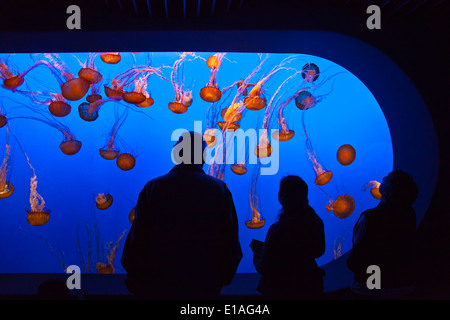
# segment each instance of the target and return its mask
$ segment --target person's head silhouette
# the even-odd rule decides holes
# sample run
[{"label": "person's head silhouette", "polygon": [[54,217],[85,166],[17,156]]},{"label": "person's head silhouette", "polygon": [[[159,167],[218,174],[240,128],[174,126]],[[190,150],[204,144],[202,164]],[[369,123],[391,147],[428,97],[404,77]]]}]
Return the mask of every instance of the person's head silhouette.
[{"label": "person's head silhouette", "polygon": [[174,160],[177,164],[194,164],[202,166],[205,162],[204,157],[204,151],[207,145],[201,133],[193,131],[186,132],[181,135],[176,143],[173,148],[173,152]]},{"label": "person's head silhouette", "polygon": [[301,178],[297,176],[293,175],[289,175],[280,180],[280,186],[278,194],[278,199],[282,207],[284,212],[288,212],[297,209],[302,208],[308,205],[308,186],[305,181]]},{"label": "person's head silhouette", "polygon": [[418,187],[411,176],[407,173],[403,171],[399,170],[395,170],[390,173],[385,177],[383,179],[379,188],[379,190],[382,196],[382,201],[386,203],[390,203],[404,205],[412,205],[415,201],[417,199],[419,190]]}]

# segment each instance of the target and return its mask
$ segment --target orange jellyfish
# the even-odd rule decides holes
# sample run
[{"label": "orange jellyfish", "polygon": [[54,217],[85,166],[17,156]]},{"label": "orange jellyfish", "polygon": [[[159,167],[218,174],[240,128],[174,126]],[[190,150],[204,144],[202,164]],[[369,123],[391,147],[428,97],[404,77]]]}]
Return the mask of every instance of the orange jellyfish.
[{"label": "orange jellyfish", "polygon": [[268,130],[264,128],[262,136],[260,136],[259,143],[255,148],[255,155],[259,158],[264,158],[269,157],[272,153],[273,149],[269,141],[268,136]]},{"label": "orange jellyfish", "polygon": [[258,211],[258,202],[257,191],[256,187],[259,175],[260,169],[260,163],[258,162],[254,169],[251,186],[250,187],[250,191],[249,195],[250,199],[251,215],[251,219],[245,221],[245,226],[250,229],[258,229],[262,228],[265,224],[265,220]]},{"label": "orange jellyfish", "polygon": [[119,52],[109,52],[107,53],[102,53],[100,56],[101,60],[105,63],[110,64],[116,64],[120,62],[121,60],[121,56]]},{"label": "orange jellyfish", "polygon": [[134,168],[135,166],[135,158],[132,154],[128,153],[121,153],[116,159],[116,163],[117,165],[121,170],[128,171]]},{"label": "orange jellyfish", "polygon": [[[200,89],[200,96],[203,100],[207,102],[214,103],[220,100],[222,96],[222,93],[217,84],[217,73],[218,71],[225,53],[218,53],[213,56],[207,59],[207,64],[211,69],[211,75],[209,81],[204,88]],[[209,61],[214,56],[213,62]]]},{"label": "orange jellyfish", "polygon": [[114,274],[115,272],[114,264],[115,256],[117,250],[119,246],[121,239],[125,236],[126,230],[124,230],[122,234],[118,239],[115,244],[112,248],[112,242],[108,243],[107,248],[108,251],[109,249],[109,253],[107,256],[107,264],[101,262],[97,262],[96,267],[97,273],[102,274]]},{"label": "orange jellyfish", "polygon": [[247,173],[247,167],[246,169],[245,164],[239,163],[238,164],[234,164],[230,165],[230,168],[232,172],[238,175],[243,175]]},{"label": "orange jellyfish", "polygon": [[381,199],[382,196],[379,190],[380,184],[380,182],[376,181],[371,181],[362,189],[365,191],[371,186],[370,192],[373,197],[378,200]]},{"label": "orange jellyfish", "polygon": [[356,156],[356,152],[354,148],[349,144],[343,144],[337,151],[337,158],[338,162],[342,165],[350,165],[354,161]]},{"label": "orange jellyfish", "polygon": [[0,59],[0,77],[3,81],[2,87],[9,90],[14,91],[20,86],[24,83],[24,79],[25,75],[35,68],[40,65],[44,65],[47,64],[43,61],[38,61],[34,63],[29,67],[25,70],[23,72],[19,73],[9,67],[5,62]]},{"label": "orange jellyfish", "polygon": [[71,113],[71,107],[66,101],[64,97],[60,94],[56,94],[55,96],[55,100],[50,102],[49,107],[48,105],[49,112],[53,115],[57,117],[64,117]]},{"label": "orange jellyfish", "polygon": [[90,94],[86,96],[86,100],[88,103],[92,103],[103,98],[102,97],[99,93],[100,92],[100,88],[99,83],[93,83],[91,86],[91,90]]},{"label": "orange jellyfish", "polygon": [[272,69],[269,73],[260,78],[250,91],[247,96],[244,100],[244,104],[247,109],[252,110],[259,110],[263,109],[266,105],[267,101],[264,97],[262,92],[262,88],[270,78],[274,76],[278,72],[282,70],[288,70],[290,69],[283,66],[292,61],[294,57],[289,57],[284,59],[281,63],[274,67]]},{"label": "orange jellyfish", "polygon": [[64,98],[71,101],[76,101],[82,99],[87,93],[91,86],[91,82],[82,78],[74,78],[72,74],[64,62],[55,54],[50,54],[46,53],[45,56],[50,62],[46,64],[57,80],[61,87],[61,92]]},{"label": "orange jellyfish", "polygon": [[129,221],[131,222],[129,223],[133,223],[135,218],[135,208],[133,208],[130,212],[128,216]]},{"label": "orange jellyfish", "polygon": [[330,182],[333,176],[332,171],[326,170],[324,166],[319,162],[315,151],[312,146],[312,144],[308,136],[305,124],[305,110],[302,113],[302,123],[305,135],[305,139],[306,149],[309,158],[313,165],[314,170],[316,175],[315,182],[316,185],[321,186],[325,185]]},{"label": "orange jellyfish", "polygon": [[339,197],[334,201],[333,210],[334,208],[334,213],[338,218],[342,219],[347,217],[351,215],[355,208],[355,204],[354,200],[351,196],[347,195],[344,195]]},{"label": "orange jellyfish", "polygon": [[245,108],[244,109],[242,102],[237,103],[233,103],[227,108],[222,109],[221,111],[221,115],[224,120],[225,121],[220,121],[217,123],[219,127],[222,131],[235,131],[240,128],[239,122],[241,119],[243,115],[242,113]]},{"label": "orange jellyfish", "polygon": [[67,155],[73,155],[79,152],[82,145],[81,141],[76,140],[75,135],[71,132],[69,128],[54,118],[49,120],[44,114],[41,114],[45,119],[30,117],[20,116],[10,117],[9,120],[20,119],[26,119],[39,121],[48,125],[56,129],[62,133],[64,137],[64,141],[60,143],[60,148],[63,153]]},{"label": "orange jellyfish", "polygon": [[10,155],[11,147],[9,143],[7,142],[6,146],[6,150],[5,157],[0,168],[0,199],[4,199],[9,197],[13,194],[14,190],[14,185],[9,181],[7,181],[7,178],[8,172],[10,168]]},{"label": "orange jellyfish", "polygon": [[30,225],[35,226],[40,226],[44,225],[48,222],[50,217],[50,213],[48,210],[44,210],[45,202],[41,195],[37,191],[37,178],[34,172],[30,182],[30,210],[27,210],[27,221]]},{"label": "orange jellyfish", "polygon": [[215,133],[216,129],[206,129],[203,135],[203,138],[207,144],[208,148],[209,146],[210,148],[215,146],[217,142],[215,135]]},{"label": "orange jellyfish", "polygon": [[191,104],[193,100],[191,91],[184,88],[184,78],[183,74],[184,64],[188,56],[193,56],[191,57],[198,58],[193,52],[183,52],[178,60],[175,61],[171,74],[171,82],[173,86],[175,94],[174,101],[170,102],[168,105],[169,110],[177,114],[181,114],[186,112]]},{"label": "orange jellyfish", "polygon": [[83,79],[86,80],[92,84],[100,82],[103,78],[101,74],[97,70],[94,61],[97,55],[97,53],[89,53],[85,63],[78,73],[78,76]]},{"label": "orange jellyfish", "polygon": [[0,128],[4,127],[7,124],[8,120],[7,122],[7,117],[5,115],[0,113]]},{"label": "orange jellyfish", "polygon": [[117,158],[119,154],[119,150],[115,147],[114,143],[116,139],[118,131],[123,124],[127,116],[128,110],[127,108],[122,115],[123,116],[118,117],[116,113],[116,119],[117,119],[113,126],[113,127],[110,132],[108,141],[105,147],[104,147],[99,150],[100,156],[104,159],[109,160],[113,160]]},{"label": "orange jellyfish", "polygon": [[99,193],[96,197],[96,207],[101,210],[105,210],[109,208],[112,205],[113,201],[113,197],[109,194],[106,195],[102,193]]},{"label": "orange jellyfish", "polygon": [[344,196],[340,196],[335,200],[330,199],[329,203],[325,205],[326,210],[330,212],[334,211],[335,216],[339,218],[339,219],[343,219],[349,217],[353,212],[355,208],[355,202],[354,200],[351,196],[347,195],[342,195]]}]

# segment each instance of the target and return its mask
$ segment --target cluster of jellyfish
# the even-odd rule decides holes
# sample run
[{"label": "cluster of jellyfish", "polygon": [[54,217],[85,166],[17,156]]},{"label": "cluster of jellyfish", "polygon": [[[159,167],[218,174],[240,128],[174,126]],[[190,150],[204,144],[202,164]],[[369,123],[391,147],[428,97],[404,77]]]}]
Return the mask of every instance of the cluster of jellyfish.
[{"label": "cluster of jellyfish", "polygon": [[[297,57],[290,55],[265,73],[261,72],[269,55],[259,55],[259,63],[247,76],[221,88],[217,76],[226,57],[226,53],[217,53],[205,59],[194,52],[182,52],[172,66],[153,67],[149,55],[144,65],[134,65],[106,81],[100,71],[99,64],[118,64],[123,60],[120,52],[107,52],[103,53],[89,53],[85,61],[79,61],[80,67],[75,75],[57,53],[32,54],[33,63],[22,71],[16,70],[8,63],[8,59],[0,60],[0,77],[3,81],[2,88],[27,99],[27,104],[9,98],[8,105],[14,106],[7,110],[0,105],[0,128],[7,130],[6,153],[0,168],[0,199],[9,198],[14,192],[14,186],[10,179],[11,160],[10,155],[12,138],[17,142],[31,169],[30,188],[30,208],[27,212],[27,222],[34,226],[46,225],[50,218],[50,213],[43,198],[37,191],[38,180],[30,159],[14,134],[10,124],[17,121],[38,121],[59,131],[63,139],[59,146],[62,153],[69,156],[77,154],[82,149],[82,143],[62,121],[72,110],[71,103],[78,102],[78,116],[85,122],[95,122],[106,104],[114,105],[115,121],[112,125],[107,140],[98,150],[98,155],[106,161],[114,161],[122,171],[131,171],[136,165],[136,156],[122,149],[119,134],[121,128],[126,121],[129,112],[145,113],[141,110],[154,106],[149,85],[150,76],[172,84],[174,96],[167,106],[170,111],[179,115],[187,112],[194,100],[192,87],[186,85],[184,74],[185,64],[198,59],[203,60],[210,71],[209,79],[199,92],[199,98],[210,104],[206,111],[207,126],[202,135],[209,148],[216,147],[218,142],[222,144],[214,156],[223,156],[228,147],[226,135],[239,129],[247,112],[261,112],[263,120],[259,125],[263,131],[253,152],[259,159],[269,157],[273,152],[271,138],[280,142],[292,140],[297,133],[288,126],[284,109],[293,104],[301,113],[305,149],[315,175],[314,184],[327,195],[330,200],[323,206],[341,220],[349,217],[355,209],[355,201],[351,195],[341,194],[333,199],[323,188],[333,179],[333,172],[326,169],[313,147],[307,126],[308,109],[320,108],[320,103],[329,94],[319,95],[314,93],[326,83],[335,79],[338,75],[324,75],[316,64],[307,62],[300,70],[292,66]],[[266,222],[259,208],[257,190],[260,167],[260,163],[254,166],[249,193],[251,215],[244,223],[248,229],[261,229]],[[57,90],[32,90],[27,84],[27,76],[37,67],[47,69],[54,77]],[[343,166],[349,166],[356,160],[356,151],[351,144],[342,144],[336,152],[336,160]],[[114,273],[114,256],[122,235],[110,252],[107,264],[97,264],[97,273]],[[224,181],[227,164],[214,161],[207,167],[207,173]],[[98,193],[95,199],[96,209],[107,210],[114,204],[112,194]],[[270,98],[266,89],[274,77],[283,72],[289,73]],[[245,158],[229,166],[232,173],[239,176],[246,175],[249,168]],[[374,199],[380,199],[379,182],[370,180],[362,190],[369,190]],[[129,221],[133,223],[135,212],[133,207],[129,214]],[[170,70],[170,77],[163,76],[166,69]],[[21,114],[20,110],[26,110],[28,115]],[[273,127],[278,128],[270,135]],[[29,116],[30,109],[35,116]]]}]

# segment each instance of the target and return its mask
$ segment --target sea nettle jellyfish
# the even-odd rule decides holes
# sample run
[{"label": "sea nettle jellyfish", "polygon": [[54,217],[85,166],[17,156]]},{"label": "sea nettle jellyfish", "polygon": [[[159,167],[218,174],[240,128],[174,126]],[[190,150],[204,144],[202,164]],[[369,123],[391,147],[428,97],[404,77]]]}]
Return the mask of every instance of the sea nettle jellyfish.
[{"label": "sea nettle jellyfish", "polygon": [[[86,103],[86,102],[79,105],[78,110],[80,118],[86,121],[90,122],[95,121],[98,117],[99,115],[97,110],[95,110],[91,112],[89,109],[89,106],[93,103]],[[94,100],[93,104],[95,102]]]},{"label": "sea nettle jellyfish", "polygon": [[326,210],[330,212],[334,211],[335,216],[339,218],[339,219],[343,219],[348,217],[351,215],[355,208],[355,202],[353,198],[351,196],[347,195],[342,195],[344,196],[340,196],[335,200],[330,199],[330,200],[325,206]]},{"label": "sea nettle jellyfish", "polygon": [[369,181],[369,183],[362,189],[365,191],[370,187],[371,187],[370,192],[373,197],[374,198],[378,200],[381,199],[382,196],[379,190],[380,184],[380,182],[376,181]]},{"label": "sea nettle jellyfish", "polygon": [[100,54],[100,57],[103,62],[109,64],[116,64],[120,62],[121,60],[121,56],[119,52],[107,52],[109,53],[104,53]]},{"label": "sea nettle jellyfish", "polygon": [[86,94],[90,88],[91,82],[82,78],[74,78],[72,74],[64,62],[55,54],[50,54],[46,53],[45,55],[49,62],[47,65],[52,72],[61,87],[61,92],[64,98],[71,101],[76,101],[82,99]]},{"label": "sea nettle jellyfish", "polygon": [[37,182],[38,184],[37,177],[33,171],[33,175],[30,181],[30,210],[27,210],[27,221],[30,225],[35,226],[40,226],[44,225],[48,222],[50,217],[50,213],[48,210],[44,210],[45,202],[43,198],[37,191]]},{"label": "sea nettle jellyfish", "polygon": [[135,218],[135,208],[133,208],[130,212],[128,216],[129,221],[131,222],[129,223],[133,223]]},{"label": "sea nettle jellyfish", "polygon": [[245,163],[240,163],[238,164],[234,164],[230,165],[230,168],[232,172],[238,175],[243,175],[247,173],[247,169],[245,165]]},{"label": "sea nettle jellyfish", "polygon": [[252,178],[252,182],[250,187],[250,191],[249,195],[250,199],[251,215],[251,219],[244,222],[246,227],[250,229],[258,229],[262,228],[265,224],[265,220],[258,211],[258,201],[257,190],[256,188],[260,170],[260,162],[258,162],[254,169]]},{"label": "sea nettle jellyfish", "polygon": [[7,65],[7,61],[5,62],[0,59],[0,77],[3,81],[2,87],[6,89],[10,90],[14,92],[20,86],[24,83],[24,79],[25,75],[35,68],[40,65],[44,65],[47,64],[43,61],[38,61],[34,63],[29,67],[25,70],[23,72],[19,73],[11,68],[11,67]]},{"label": "sea nettle jellyfish", "polygon": [[123,124],[126,118],[128,113],[128,109],[125,109],[124,113],[119,117],[116,112],[116,120],[110,132],[109,137],[107,144],[103,148],[99,149],[100,156],[104,159],[109,160],[113,160],[117,158],[119,154],[119,150],[115,147],[114,143],[116,139],[118,131]]},{"label": "sea nettle jellyfish", "polygon": [[[0,168],[0,199],[4,199],[9,197],[13,194],[14,190],[14,185],[9,181],[7,181],[8,177],[7,179],[8,172],[10,168],[10,155],[11,147],[9,143],[7,142],[6,146],[6,150],[5,157]],[[9,140],[9,137],[8,139],[9,133],[7,136],[7,140]]]},{"label": "sea nettle jellyfish", "polygon": [[8,120],[7,122],[7,118],[3,113],[2,115],[0,110],[0,128],[4,127],[7,124]]},{"label": "sea nettle jellyfish", "polygon": [[354,161],[356,156],[356,152],[354,148],[349,144],[343,144],[337,151],[337,158],[338,162],[342,165],[350,165]]},{"label": "sea nettle jellyfish", "polygon": [[121,239],[125,236],[126,230],[124,230],[122,234],[118,239],[115,244],[112,248],[112,242],[110,242],[107,246],[107,250],[109,250],[109,254],[107,256],[107,264],[98,261],[96,265],[97,273],[102,274],[114,274],[115,272],[114,264],[115,256],[117,250],[119,246]]},{"label": "sea nettle jellyfish", "polygon": [[192,52],[184,52],[180,55],[179,59],[175,61],[171,74],[171,82],[173,86],[175,94],[174,100],[168,104],[168,108],[174,113],[179,114],[185,113],[193,101],[192,96],[192,91],[184,89],[184,76],[183,72],[184,68],[184,64],[189,56],[193,57],[195,59],[199,57]]},{"label": "sea nettle jellyfish", "polygon": [[319,162],[315,151],[312,146],[312,144],[307,132],[305,122],[305,109],[302,112],[302,123],[305,135],[306,150],[309,158],[312,163],[314,171],[316,175],[315,182],[316,185],[321,186],[325,185],[330,182],[333,176],[332,171],[326,170],[324,166]]},{"label": "sea nettle jellyfish", "polygon": [[135,158],[132,154],[128,153],[121,153],[116,159],[116,163],[117,165],[121,170],[128,171],[134,168],[135,166]]},{"label": "sea nettle jellyfish", "polygon": [[[222,93],[218,86],[217,81],[217,73],[218,71],[225,53],[218,53],[212,56],[207,60],[207,64],[211,69],[211,75],[209,81],[204,88],[200,89],[200,96],[203,100],[207,102],[214,103],[220,100],[222,96]],[[208,64],[208,62],[213,56],[214,58]]]},{"label": "sea nettle jellyfish", "polygon": [[[50,119],[43,114],[40,115],[45,118],[44,119],[32,117],[18,116],[10,117],[9,120],[21,119],[25,119],[37,121],[41,122],[50,126],[60,131],[64,137],[64,141],[60,143],[60,148],[63,153],[67,155],[73,155],[79,152],[82,146],[82,142],[77,140],[74,134],[70,130],[69,128],[54,118]],[[32,110],[34,109],[29,109]]]},{"label": "sea nettle jellyfish", "polygon": [[302,90],[295,98],[295,105],[301,110],[307,110],[313,107],[317,104],[317,101],[315,97],[308,91]]},{"label": "sea nettle jellyfish", "polygon": [[86,96],[86,100],[88,103],[92,103],[98,100],[101,100],[102,98],[101,94],[100,93],[100,82],[98,83],[93,83],[91,86],[91,90],[90,94]]},{"label": "sea nettle jellyfish", "polygon": [[290,62],[295,58],[293,57],[289,57],[282,60],[281,63],[272,68],[270,72],[262,77],[260,79],[253,87],[248,94],[248,95],[244,100],[244,104],[247,109],[252,110],[259,110],[263,109],[266,105],[267,101],[264,97],[262,92],[262,88],[270,78],[274,76],[278,72],[282,70],[290,70],[293,68],[286,68],[285,65]]},{"label": "sea nettle jellyfish", "polygon": [[112,205],[113,201],[113,197],[109,194],[106,195],[102,193],[99,193],[96,197],[96,207],[101,210],[105,210],[109,208]]},{"label": "sea nettle jellyfish", "polygon": [[84,64],[80,70],[79,69],[78,75],[80,78],[86,80],[92,84],[94,84],[100,82],[103,78],[99,71],[98,72],[94,62],[95,59],[98,54],[96,53],[89,53],[87,58]]},{"label": "sea nettle jellyfish", "polygon": [[317,80],[320,74],[318,66],[313,63],[308,63],[304,65],[302,69],[302,77],[305,81],[306,82],[313,82]]}]

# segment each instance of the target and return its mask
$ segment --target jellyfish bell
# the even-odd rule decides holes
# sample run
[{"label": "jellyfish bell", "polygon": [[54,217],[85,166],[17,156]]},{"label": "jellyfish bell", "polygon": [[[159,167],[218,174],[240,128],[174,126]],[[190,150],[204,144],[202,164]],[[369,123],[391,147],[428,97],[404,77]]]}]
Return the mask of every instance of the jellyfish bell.
[{"label": "jellyfish bell", "polygon": [[73,78],[65,82],[61,87],[61,92],[64,98],[71,101],[76,101],[82,99],[86,94],[90,88],[91,84],[90,82],[84,79],[80,78]]},{"label": "jellyfish bell", "polygon": [[82,144],[80,141],[76,140],[66,140],[60,144],[60,148],[63,153],[67,155],[73,155],[77,153],[78,153],[81,148]]},{"label": "jellyfish bell", "polygon": [[9,197],[13,194],[14,190],[15,189],[13,184],[10,182],[5,182],[5,185],[0,188],[0,199],[4,199]]},{"label": "jellyfish bell", "polygon": [[100,82],[103,78],[101,74],[97,71],[91,68],[83,68],[79,70],[78,74],[79,78],[81,78],[91,83],[96,83]]},{"label": "jellyfish bell", "polygon": [[137,106],[145,108],[145,107],[149,107],[153,105],[154,103],[154,99],[151,97],[146,98],[142,103],[137,104]]},{"label": "jellyfish bell", "polygon": [[92,103],[98,100],[101,100],[102,98],[102,96],[98,94],[91,94],[86,97],[86,100],[88,103]]},{"label": "jellyfish bell", "polygon": [[235,131],[239,129],[240,127],[241,126],[237,123],[233,122],[221,121],[220,121],[219,120],[218,125],[221,130],[231,131]]},{"label": "jellyfish bell", "polygon": [[96,265],[96,269],[98,274],[114,274],[114,268],[113,266],[109,264],[107,265],[103,263],[99,262]]},{"label": "jellyfish bell", "polygon": [[109,194],[105,195],[101,193],[97,195],[96,200],[96,207],[101,210],[105,210],[109,208],[112,205],[113,201],[113,197]]},{"label": "jellyfish bell", "polygon": [[13,90],[20,86],[24,83],[24,79],[23,76],[19,75],[15,75],[17,76],[13,76],[3,80],[3,87],[10,90]]},{"label": "jellyfish bell", "polygon": [[115,89],[113,89],[104,85],[105,95],[109,98],[116,100],[121,100],[123,97],[125,93],[123,90]]},{"label": "jellyfish bell", "polygon": [[233,164],[229,166],[232,172],[238,175],[243,175],[247,173],[247,167],[246,169],[245,164]]},{"label": "jellyfish bell", "polygon": [[137,104],[145,102],[147,98],[145,95],[139,92],[124,92],[123,96],[122,97],[125,102],[133,104]]},{"label": "jellyfish bell", "polygon": [[121,153],[116,159],[117,166],[121,169],[125,171],[128,171],[134,168],[135,164],[135,157],[132,155],[128,153]]},{"label": "jellyfish bell", "polygon": [[318,67],[316,64],[312,63],[308,63],[303,66],[301,74],[302,78],[305,79],[306,82],[312,82],[317,80],[319,76],[320,72]]},{"label": "jellyfish bell", "polygon": [[169,110],[176,114],[181,114],[186,112],[188,108],[189,107],[184,104],[183,103],[174,101],[175,102],[170,102],[168,105]]},{"label": "jellyfish bell", "polygon": [[356,156],[356,152],[354,148],[349,144],[343,144],[337,151],[337,158],[338,162],[342,165],[350,165],[354,161]]},{"label": "jellyfish bell", "polygon": [[264,158],[269,157],[272,153],[273,149],[271,145],[268,142],[266,145],[262,146],[259,145],[255,147],[255,152],[254,150],[255,155],[259,158]]},{"label": "jellyfish bell", "polygon": [[7,119],[5,115],[1,115],[0,113],[0,128],[4,127],[7,123]]},{"label": "jellyfish bell", "polygon": [[250,229],[258,229],[262,228],[265,224],[266,220],[260,217],[260,218],[257,219],[253,218],[244,222],[246,227]]},{"label": "jellyfish bell", "polygon": [[225,108],[221,110],[221,114],[222,118],[226,121],[229,121],[231,118],[233,122],[237,122],[241,120],[242,117],[242,113],[238,111],[234,110],[229,111],[231,110],[229,108]]},{"label": "jellyfish bell", "polygon": [[310,92],[306,91],[302,91],[296,96],[295,101],[295,105],[301,110],[307,110],[313,107],[314,107],[317,102],[315,98]]},{"label": "jellyfish bell", "polygon": [[200,96],[204,101],[212,103],[219,101],[221,99],[222,93],[217,87],[208,85],[206,86],[200,90]]},{"label": "jellyfish bell", "polygon": [[41,226],[46,224],[47,223],[48,223],[50,216],[50,212],[48,211],[27,211],[27,221],[30,225],[35,226]]},{"label": "jellyfish bell", "polygon": [[112,53],[105,53],[100,55],[101,60],[105,63],[110,64],[116,64],[120,62],[121,60],[121,56],[118,52],[116,53],[110,52]]},{"label": "jellyfish bell", "polygon": [[111,149],[100,149],[99,152],[101,157],[106,160],[113,160],[117,158],[119,154],[119,150]]},{"label": "jellyfish bell", "polygon": [[347,195],[345,195],[338,197],[334,202],[333,207],[334,213],[338,218],[342,219],[346,218],[351,215],[355,208],[355,204],[354,200],[351,196]]},{"label": "jellyfish bell", "polygon": [[207,144],[207,147],[211,147],[210,148],[216,145],[217,141],[217,140],[214,134],[215,133],[215,129],[206,129],[204,134],[202,135],[204,140]]},{"label": "jellyfish bell", "polygon": [[322,186],[327,184],[332,179],[333,175],[332,171],[325,171],[321,173],[315,178],[315,184],[319,186]]},{"label": "jellyfish bell", "polygon": [[62,101],[52,101],[49,105],[48,109],[51,114],[56,117],[64,117],[68,115],[71,111],[71,106],[68,104]]},{"label": "jellyfish bell", "polygon": [[275,131],[272,134],[273,139],[274,139],[278,141],[287,141],[293,138],[295,134],[295,131],[293,130],[289,130],[285,132],[281,130],[282,131],[279,130]]},{"label": "jellyfish bell", "polygon": [[99,116],[98,111],[90,112],[89,111],[89,107],[90,103],[83,103],[81,104],[80,104],[78,109],[80,118],[88,122],[95,121],[98,117]]},{"label": "jellyfish bell", "polygon": [[266,105],[267,102],[266,99],[257,95],[255,96],[248,96],[245,98],[244,99],[244,106],[249,110],[255,110],[255,111],[263,109]]},{"label": "jellyfish bell", "polygon": [[380,192],[378,187],[373,187],[370,191],[371,195],[376,199],[379,200],[383,197],[382,196]]},{"label": "jellyfish bell", "polygon": [[128,218],[130,222],[130,223],[134,223],[133,222],[135,218],[135,208],[133,208],[130,212],[128,216]]},{"label": "jellyfish bell", "polygon": [[212,69],[215,68],[219,67],[221,61],[220,60],[217,56],[218,55],[213,55],[209,57],[208,58],[206,61],[207,66]]}]

